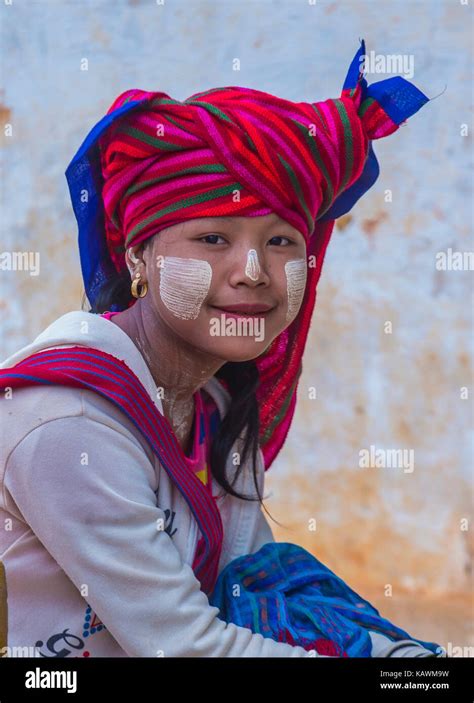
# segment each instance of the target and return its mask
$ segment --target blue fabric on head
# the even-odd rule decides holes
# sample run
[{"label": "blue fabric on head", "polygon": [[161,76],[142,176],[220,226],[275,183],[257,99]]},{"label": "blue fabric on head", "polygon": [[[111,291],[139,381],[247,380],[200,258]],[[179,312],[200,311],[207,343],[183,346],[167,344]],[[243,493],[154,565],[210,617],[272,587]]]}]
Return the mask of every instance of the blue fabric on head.
[{"label": "blue fabric on head", "polygon": [[123,114],[140,105],[140,101],[131,101],[109,114],[104,116],[90,131],[70,163],[65,172],[73,208],[78,225],[78,238],[81,267],[85,291],[91,306],[95,304],[99,290],[104,281],[117,274],[108,251],[105,237],[104,210],[102,198],[103,179],[101,170],[98,140],[106,129]]},{"label": "blue fabric on head", "polygon": [[334,220],[350,211],[355,204],[372,186],[376,181],[379,175],[380,170],[378,162],[374,152],[371,139],[369,145],[368,156],[363,171],[358,179],[336,199],[324,215],[317,219],[318,222],[324,222],[328,220]]},{"label": "blue fabric on head", "polygon": [[[414,85],[400,76],[396,76],[368,85],[365,78],[360,78],[360,82],[362,86],[362,95],[361,102],[369,97],[376,100],[395,124],[399,125],[413,115],[430,99]],[[363,170],[358,180],[336,198],[331,207],[316,221],[323,222],[336,219],[350,211],[355,204],[375,183],[379,175],[380,169],[372,144],[372,140],[369,140],[368,156]],[[361,73],[361,59],[365,54],[365,42],[361,39],[361,45],[350,65],[346,78],[343,85],[343,90],[355,88]]]}]

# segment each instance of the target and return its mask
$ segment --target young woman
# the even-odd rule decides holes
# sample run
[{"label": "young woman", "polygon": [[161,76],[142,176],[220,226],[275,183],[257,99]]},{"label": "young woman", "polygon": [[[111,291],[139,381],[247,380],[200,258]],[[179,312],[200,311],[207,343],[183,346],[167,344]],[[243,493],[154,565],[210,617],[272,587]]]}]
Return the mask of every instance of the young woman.
[{"label": "young woman", "polygon": [[[218,617],[221,609],[210,604],[219,578],[240,559],[277,546],[261,507],[265,474],[284,443],[293,417],[302,358],[324,255],[336,218],[348,211],[376,180],[379,168],[370,141],[390,134],[429,99],[401,77],[368,86],[359,67],[365,48],[363,41],[349,69],[340,99],[314,103],[293,103],[262,92],[239,87],[216,88],[178,102],[165,94],[131,90],[120,95],[85,140],[66,172],[78,225],[82,271],[90,310],[68,312],[50,325],[33,342],[3,362],[2,380],[4,391],[0,510],[3,560],[8,590],[8,645],[34,647],[40,656],[261,656],[268,657],[344,656],[359,651],[331,643],[331,636],[295,639],[293,631],[239,625]],[[363,651],[369,656],[432,656],[436,645],[416,640],[371,618]]]}]

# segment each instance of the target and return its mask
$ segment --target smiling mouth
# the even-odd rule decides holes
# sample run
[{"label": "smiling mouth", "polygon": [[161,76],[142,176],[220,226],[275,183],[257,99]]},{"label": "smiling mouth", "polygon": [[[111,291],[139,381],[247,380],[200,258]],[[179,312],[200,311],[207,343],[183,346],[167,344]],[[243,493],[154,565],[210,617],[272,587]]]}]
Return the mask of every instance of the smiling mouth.
[{"label": "smiling mouth", "polygon": [[214,310],[218,311],[219,313],[229,317],[240,318],[247,318],[266,317],[276,308],[271,308],[267,310],[262,310],[255,312],[246,312],[242,310],[230,310],[213,306],[209,306]]}]

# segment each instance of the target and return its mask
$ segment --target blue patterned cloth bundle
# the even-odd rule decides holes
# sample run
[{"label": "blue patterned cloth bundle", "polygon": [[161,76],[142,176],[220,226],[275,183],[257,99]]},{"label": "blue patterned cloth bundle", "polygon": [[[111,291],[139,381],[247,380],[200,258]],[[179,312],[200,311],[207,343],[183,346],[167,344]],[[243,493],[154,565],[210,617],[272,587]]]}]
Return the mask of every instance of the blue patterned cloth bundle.
[{"label": "blue patterned cloth bundle", "polygon": [[268,638],[300,646],[308,650],[315,649],[319,655],[347,657],[372,657],[372,642],[368,631],[380,632],[394,642],[404,639],[410,639],[434,653],[439,652],[440,645],[410,637],[408,633],[381,616],[375,608],[347,585],[342,579],[310,553],[298,545],[282,542],[268,542],[255,553],[236,558],[222,570],[209,600],[210,604],[219,608],[219,619],[247,628]]}]

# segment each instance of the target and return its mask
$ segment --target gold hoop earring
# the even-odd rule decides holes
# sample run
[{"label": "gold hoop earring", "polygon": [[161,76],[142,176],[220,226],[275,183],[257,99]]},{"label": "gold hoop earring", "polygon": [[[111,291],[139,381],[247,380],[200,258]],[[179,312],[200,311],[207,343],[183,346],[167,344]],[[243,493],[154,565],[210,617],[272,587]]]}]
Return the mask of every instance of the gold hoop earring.
[{"label": "gold hoop earring", "polygon": [[[132,295],[136,298],[143,298],[147,293],[148,289],[148,285],[146,282],[140,283],[141,274],[138,271],[135,275],[135,279],[132,281],[131,288]],[[138,286],[142,287],[139,292]]]}]

